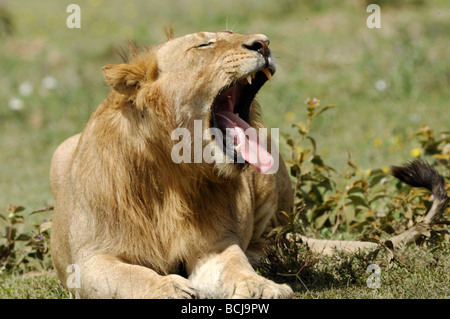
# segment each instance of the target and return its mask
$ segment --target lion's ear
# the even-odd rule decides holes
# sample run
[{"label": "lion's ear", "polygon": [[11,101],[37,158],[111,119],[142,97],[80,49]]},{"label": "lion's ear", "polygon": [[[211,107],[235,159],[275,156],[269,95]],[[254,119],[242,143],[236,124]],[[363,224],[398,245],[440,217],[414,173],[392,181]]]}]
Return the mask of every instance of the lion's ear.
[{"label": "lion's ear", "polygon": [[128,98],[136,94],[145,78],[145,71],[144,71],[136,65],[132,64],[125,63],[121,64],[113,65],[114,64],[107,65],[102,68],[104,75],[106,81],[111,88],[117,92],[126,95]]}]

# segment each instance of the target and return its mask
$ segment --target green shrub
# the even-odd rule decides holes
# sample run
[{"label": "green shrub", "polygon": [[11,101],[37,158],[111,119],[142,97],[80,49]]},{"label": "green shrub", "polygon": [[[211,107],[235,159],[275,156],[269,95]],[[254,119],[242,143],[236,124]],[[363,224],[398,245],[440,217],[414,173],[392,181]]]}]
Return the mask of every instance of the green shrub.
[{"label": "green shrub", "polygon": [[[0,220],[3,220],[5,226],[2,234],[0,231],[0,272],[5,270],[9,271],[13,270],[22,273],[32,270],[36,270],[43,271],[51,268],[51,263],[49,242],[51,225],[51,221],[44,219],[42,223],[38,224],[32,225],[32,230],[28,230],[25,224],[25,218],[21,215],[25,212],[25,207],[21,206],[10,205],[7,209],[5,214],[0,213]],[[52,210],[51,206],[28,213],[28,217],[34,214]]]},{"label": "green shrub", "polygon": [[[337,235],[344,239],[349,237],[377,241],[384,235],[389,235],[401,231],[417,222],[426,212],[432,203],[432,195],[427,190],[412,188],[394,179],[389,173],[389,167],[362,170],[348,155],[347,168],[342,172],[338,172],[324,161],[319,152],[319,148],[314,138],[311,134],[313,121],[318,116],[334,106],[330,105],[321,107],[318,99],[308,99],[306,101],[307,122],[293,124],[299,136],[286,136],[286,142],[290,149],[290,157],[285,160],[293,181],[295,196],[295,203],[294,213],[291,220],[295,227],[305,233],[313,234],[317,237],[327,238]],[[438,169],[448,180],[450,169],[450,132],[435,134],[431,128],[424,126],[410,137],[419,140],[420,148],[412,150],[412,154],[425,160]],[[402,163],[391,163],[397,165]]]}]

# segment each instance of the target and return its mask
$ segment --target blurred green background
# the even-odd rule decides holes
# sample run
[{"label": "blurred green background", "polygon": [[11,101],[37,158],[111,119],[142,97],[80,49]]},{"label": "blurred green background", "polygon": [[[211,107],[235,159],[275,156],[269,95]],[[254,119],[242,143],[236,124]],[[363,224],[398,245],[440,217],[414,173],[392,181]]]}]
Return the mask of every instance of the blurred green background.
[{"label": "blurred green background", "polygon": [[[428,125],[438,132],[450,130],[449,102],[450,96],[450,1],[300,1],[294,0],[198,1],[136,1],[72,0],[66,1],[0,0],[0,211],[5,211],[8,204],[23,205],[32,210],[53,203],[48,174],[52,152],[63,140],[81,131],[92,113],[109,91],[103,79],[101,68],[105,64],[122,62],[117,52],[130,39],[142,44],[157,44],[165,39],[164,28],[173,24],[176,36],[201,31],[216,31],[227,29],[243,33],[265,33],[271,40],[271,48],[279,67],[272,81],[257,96],[263,107],[263,116],[268,127],[279,127],[282,134],[293,134],[291,124],[306,120],[305,101],[308,97],[320,99],[321,105],[334,104],[338,106],[316,120],[313,128],[320,152],[326,161],[339,170],[345,167],[348,152],[361,168],[370,169],[403,163],[418,155],[415,143],[409,136],[423,125]],[[365,10],[370,2],[381,5],[381,29],[369,29],[365,23],[369,15]],[[69,29],[66,25],[67,5],[77,3],[81,9],[81,29]],[[282,153],[287,150],[280,140]]]}]

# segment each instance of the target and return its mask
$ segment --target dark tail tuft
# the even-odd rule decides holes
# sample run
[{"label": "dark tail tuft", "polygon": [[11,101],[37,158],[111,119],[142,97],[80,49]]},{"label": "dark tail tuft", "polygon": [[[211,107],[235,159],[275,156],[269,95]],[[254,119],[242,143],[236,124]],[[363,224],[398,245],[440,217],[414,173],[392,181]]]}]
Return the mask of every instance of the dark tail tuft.
[{"label": "dark tail tuft", "polygon": [[439,174],[436,170],[429,165],[429,164],[419,160],[416,160],[412,162],[403,166],[395,166],[391,167],[392,175],[401,181],[410,185],[414,187],[424,187],[433,192],[434,196],[440,200],[447,200],[447,194],[445,188],[445,181],[443,176]]}]

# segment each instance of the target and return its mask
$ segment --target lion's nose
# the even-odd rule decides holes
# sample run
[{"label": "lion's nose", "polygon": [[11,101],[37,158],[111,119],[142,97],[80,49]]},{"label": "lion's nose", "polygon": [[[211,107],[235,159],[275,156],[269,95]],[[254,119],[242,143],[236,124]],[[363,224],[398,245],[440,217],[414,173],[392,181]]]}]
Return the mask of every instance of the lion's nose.
[{"label": "lion's nose", "polygon": [[247,43],[243,45],[246,49],[259,52],[260,53],[264,56],[266,57],[270,54],[270,49],[268,47],[270,42],[268,38],[264,37],[258,37],[260,38],[253,39],[251,40]]}]

